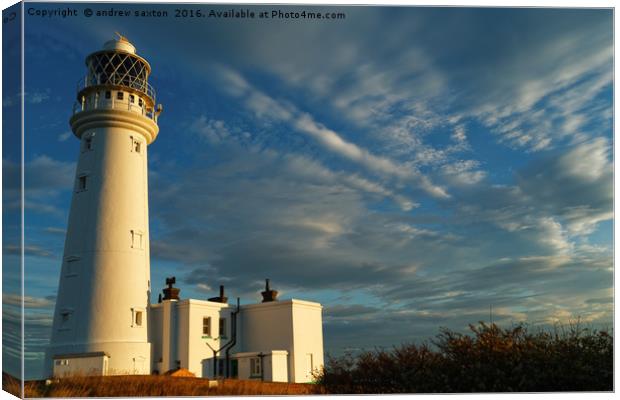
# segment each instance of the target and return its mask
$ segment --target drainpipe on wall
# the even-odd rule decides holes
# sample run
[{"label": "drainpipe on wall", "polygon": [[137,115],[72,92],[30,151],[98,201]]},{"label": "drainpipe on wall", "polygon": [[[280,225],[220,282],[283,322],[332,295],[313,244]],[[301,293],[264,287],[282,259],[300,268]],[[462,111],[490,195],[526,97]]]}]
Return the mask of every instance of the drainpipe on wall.
[{"label": "drainpipe on wall", "polygon": [[213,354],[213,378],[214,380],[217,379],[217,355],[223,348],[218,349],[220,350],[216,350],[207,342],[204,343],[212,350]]},{"label": "drainpipe on wall", "polygon": [[237,298],[237,307],[235,312],[231,313],[231,340],[224,346],[226,355],[225,360],[225,369],[226,373],[225,374],[226,378],[230,378],[230,350],[234,347],[236,343],[237,329],[237,316],[240,311],[240,298]]},{"label": "drainpipe on wall", "polygon": [[[239,312],[239,297],[237,297],[237,310],[231,313],[230,327],[232,338],[224,345],[217,350],[216,350],[207,342],[204,343],[213,351],[213,379],[217,379],[217,356],[222,350],[226,350],[226,376],[228,379],[228,363],[229,355],[228,353],[233,346],[237,343],[237,315]],[[220,294],[224,293],[222,287],[220,287]],[[213,299],[209,299],[210,301],[214,301]]]},{"label": "drainpipe on wall", "polygon": [[267,355],[262,353],[257,354],[260,359],[261,375],[261,381],[264,381],[264,357]]}]

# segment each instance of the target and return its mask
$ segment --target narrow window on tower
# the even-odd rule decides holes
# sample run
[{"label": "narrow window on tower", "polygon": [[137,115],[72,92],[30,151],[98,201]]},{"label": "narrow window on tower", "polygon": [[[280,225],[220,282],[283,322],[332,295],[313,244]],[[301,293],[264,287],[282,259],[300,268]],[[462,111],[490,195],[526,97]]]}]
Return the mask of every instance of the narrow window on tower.
[{"label": "narrow window on tower", "polygon": [[131,237],[132,243],[131,247],[135,249],[143,249],[143,233],[140,231],[135,230],[131,230]]},{"label": "narrow window on tower", "polygon": [[105,91],[105,99],[111,99],[111,91]]},{"label": "narrow window on tower", "polygon": [[120,91],[118,91],[117,94],[117,99],[119,100],[123,100],[124,98],[124,93]]},{"label": "narrow window on tower", "polygon": [[139,97],[138,104],[141,108],[143,105],[143,100],[140,98]]},{"label": "narrow window on tower", "polygon": [[135,325],[138,326],[142,326],[142,311],[136,311],[135,314]]},{"label": "narrow window on tower", "polygon": [[211,317],[203,317],[203,327],[202,332],[204,336],[211,336]]},{"label": "narrow window on tower", "polygon": [[93,138],[94,134],[87,134],[83,136],[83,150],[84,152],[92,150],[93,142]]},{"label": "narrow window on tower", "polygon": [[79,257],[77,256],[69,256],[65,258],[66,266],[65,272],[67,277],[69,277],[76,276],[78,271],[78,263]]},{"label": "narrow window on tower", "polygon": [[132,152],[141,153],[141,142],[140,140],[135,138],[132,136],[130,136],[131,144],[131,150]]},{"label": "narrow window on tower", "polygon": [[77,192],[85,191],[87,188],[87,176],[85,175],[83,175],[78,177],[77,188]]},{"label": "narrow window on tower", "polygon": [[72,309],[67,308],[60,310],[60,324],[59,329],[62,330],[67,330],[71,328],[71,318],[73,311]]},{"label": "narrow window on tower", "polygon": [[135,96],[131,94],[129,96],[129,102],[131,103],[135,103]]}]

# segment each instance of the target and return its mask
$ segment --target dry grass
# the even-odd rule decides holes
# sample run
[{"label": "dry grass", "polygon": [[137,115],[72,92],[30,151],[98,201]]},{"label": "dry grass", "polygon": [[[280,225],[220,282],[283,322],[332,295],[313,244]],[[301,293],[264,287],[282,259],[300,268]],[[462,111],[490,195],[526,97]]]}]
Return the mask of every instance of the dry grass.
[{"label": "dry grass", "polygon": [[2,390],[12,394],[20,398],[21,387],[20,389],[21,384],[20,380],[9,374],[2,372]]},{"label": "dry grass", "polygon": [[315,394],[320,391],[316,385],[309,384],[279,383],[239,380],[224,380],[218,381],[218,386],[210,388],[208,379],[185,377],[153,376],[110,376],[106,377],[79,377],[65,378],[48,385],[41,381],[31,382],[26,382],[26,397],[120,397],[143,396],[216,396],[239,395],[302,395]]}]

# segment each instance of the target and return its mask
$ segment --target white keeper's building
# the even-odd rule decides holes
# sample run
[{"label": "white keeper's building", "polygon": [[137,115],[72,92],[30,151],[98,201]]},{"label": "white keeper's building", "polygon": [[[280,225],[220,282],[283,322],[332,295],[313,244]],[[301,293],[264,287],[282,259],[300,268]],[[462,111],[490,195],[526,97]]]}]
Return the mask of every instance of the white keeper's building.
[{"label": "white keeper's building", "polygon": [[151,305],[149,311],[150,334],[153,362],[156,371],[161,372],[184,368],[201,377],[237,377],[241,379],[257,379],[280,382],[309,382],[313,380],[313,373],[323,365],[323,355],[321,306],[317,303],[293,299],[279,301],[274,299],[262,303],[238,306],[219,302],[219,298],[214,298],[210,301],[190,299],[181,300],[169,299],[165,296],[161,303]]},{"label": "white keeper's building", "polygon": [[151,305],[150,252],[148,213],[148,178],[147,147],[155,141],[159,132],[157,121],[163,107],[156,103],[155,89],[148,83],[151,68],[148,62],[137,54],[133,45],[120,35],[118,39],[106,42],[102,48],[86,57],[87,75],[78,82],[77,99],[70,122],[73,133],[80,141],[80,145],[50,344],[46,357],[50,375],[59,377],[78,374],[112,375],[131,374],[163,374],[185,369],[199,377],[212,378],[224,377],[282,382],[310,382],[323,365],[322,308],[318,303],[294,299],[278,300],[276,291],[270,289],[268,279],[259,304],[229,304],[221,286],[219,296],[204,300],[180,298],[174,277],[168,279],[158,302]]}]

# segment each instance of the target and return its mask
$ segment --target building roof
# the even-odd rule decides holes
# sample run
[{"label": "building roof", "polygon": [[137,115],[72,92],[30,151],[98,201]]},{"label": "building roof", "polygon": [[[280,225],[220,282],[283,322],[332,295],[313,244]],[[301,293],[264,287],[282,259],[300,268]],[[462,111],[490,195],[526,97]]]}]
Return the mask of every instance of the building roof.
[{"label": "building roof", "polygon": [[55,355],[54,354],[53,359],[59,359],[78,358],[82,358],[97,357],[106,356],[110,359],[110,355],[106,352],[101,351],[99,352],[75,353],[68,353]]}]

